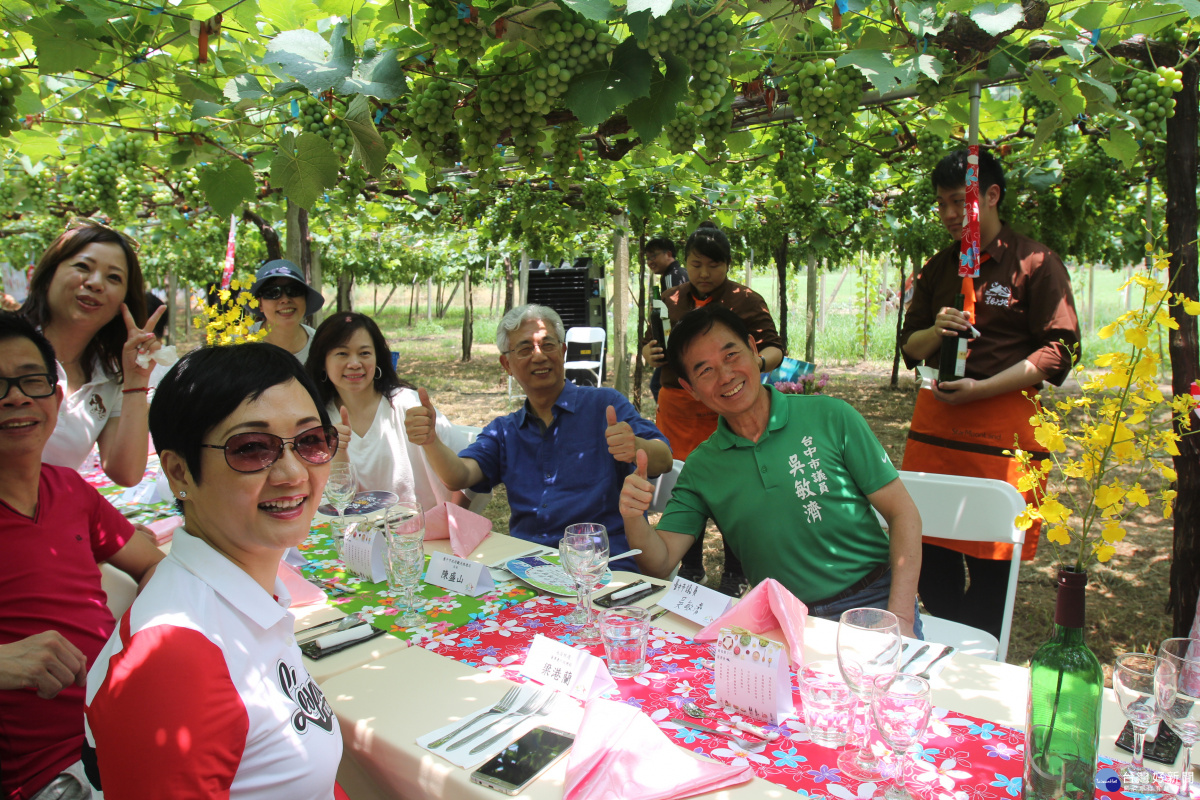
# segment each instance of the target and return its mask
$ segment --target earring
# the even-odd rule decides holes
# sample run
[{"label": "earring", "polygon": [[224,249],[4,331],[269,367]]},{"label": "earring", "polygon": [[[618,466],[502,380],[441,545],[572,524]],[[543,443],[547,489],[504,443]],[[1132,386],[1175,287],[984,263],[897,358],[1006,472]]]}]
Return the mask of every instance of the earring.
[{"label": "earring", "polygon": [[187,496],[187,492],[185,491],[180,491],[179,494],[179,499],[185,499]]},{"label": "earring", "polygon": [[321,381],[324,382],[328,382],[328,376],[327,372],[323,371],[322,372],[322,376]]},{"label": "earring", "polygon": [[376,369],[375,374],[375,378],[378,379],[382,378],[382,372],[381,367],[377,366]]}]

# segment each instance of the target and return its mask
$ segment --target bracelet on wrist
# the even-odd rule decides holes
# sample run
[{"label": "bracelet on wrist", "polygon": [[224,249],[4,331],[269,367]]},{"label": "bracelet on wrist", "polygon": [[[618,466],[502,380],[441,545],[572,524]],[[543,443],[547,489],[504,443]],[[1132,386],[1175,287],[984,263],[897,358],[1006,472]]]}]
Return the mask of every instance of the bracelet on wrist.
[{"label": "bracelet on wrist", "polygon": [[148,393],[150,387],[146,386],[145,387],[129,388],[122,390],[122,394],[144,393],[144,394]]}]

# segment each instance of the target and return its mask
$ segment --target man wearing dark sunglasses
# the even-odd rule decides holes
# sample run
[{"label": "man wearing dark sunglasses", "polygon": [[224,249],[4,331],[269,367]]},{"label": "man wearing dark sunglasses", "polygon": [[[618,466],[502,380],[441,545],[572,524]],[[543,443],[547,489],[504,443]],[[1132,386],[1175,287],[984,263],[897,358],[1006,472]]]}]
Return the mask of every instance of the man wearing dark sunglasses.
[{"label": "man wearing dark sunglasses", "polygon": [[69,796],[92,797],[79,763],[84,737],[84,683],[88,669],[115,626],[96,565],[106,561],[138,580],[146,579],[162,555],[147,536],[136,535],[133,526],[73,470],[41,464],[42,448],[54,429],[64,393],[57,379],[53,347],[23,317],[0,311],[0,533],[5,541],[6,557],[0,561],[0,749],[0,796],[26,798]]}]

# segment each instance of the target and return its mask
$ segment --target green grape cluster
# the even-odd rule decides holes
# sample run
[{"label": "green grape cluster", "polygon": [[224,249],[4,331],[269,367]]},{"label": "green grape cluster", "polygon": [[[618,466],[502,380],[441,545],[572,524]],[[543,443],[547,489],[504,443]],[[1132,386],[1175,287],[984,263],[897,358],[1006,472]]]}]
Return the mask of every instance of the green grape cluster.
[{"label": "green grape cluster", "polygon": [[79,212],[90,213],[99,209],[111,215],[119,215],[122,192],[118,185],[118,178],[137,171],[141,162],[141,149],[137,140],[123,133],[104,149],[94,147],[86,151],[79,164],[68,168],[68,191],[73,205]]},{"label": "green grape cluster", "polygon": [[347,106],[346,101],[336,97],[328,106],[316,97],[308,96],[299,101],[299,112],[298,122],[302,131],[316,134],[326,139],[338,157],[347,157],[353,148],[353,141],[350,131],[343,121]]},{"label": "green grape cluster", "polygon": [[833,193],[830,199],[832,207],[849,220],[856,220],[862,217],[868,211],[872,197],[871,191],[867,185],[855,180],[836,180],[833,185]]},{"label": "green grape cluster", "polygon": [[1119,161],[1109,156],[1096,142],[1089,141],[1067,161],[1064,171],[1064,186],[1061,192],[1063,204],[1082,212],[1088,208],[1102,207],[1108,198],[1122,193],[1121,167]]},{"label": "green grape cluster", "polygon": [[525,106],[535,113],[545,114],[553,109],[558,99],[565,93],[572,78],[607,56],[618,43],[603,23],[589,20],[578,13],[568,10],[548,12],[539,17],[539,39],[541,47],[530,72],[523,81]]},{"label": "green grape cluster", "polygon": [[1033,121],[1038,122],[1050,116],[1059,110],[1058,104],[1052,101],[1044,100],[1040,98],[1027,88],[1022,90],[1021,95],[1021,102],[1023,107],[1029,110],[1029,116]]},{"label": "green grape cluster", "polygon": [[512,127],[510,133],[512,143],[519,163],[528,171],[540,169],[544,162],[543,142],[545,134],[543,128],[532,126]]},{"label": "green grape cluster", "polygon": [[417,83],[409,95],[405,116],[405,123],[420,148],[422,154],[433,167],[451,167],[462,160],[462,148],[455,116],[455,109],[461,96],[460,87],[440,78],[429,78]]},{"label": "green grape cluster", "polygon": [[137,216],[142,200],[140,183],[128,173],[117,176],[116,186],[117,198],[116,216],[125,219],[131,219]]},{"label": "green grape cluster", "polygon": [[581,192],[581,197],[586,213],[597,218],[607,216],[609,196],[604,184],[597,180],[584,181]]},{"label": "green grape cluster", "polygon": [[732,129],[733,123],[733,111],[731,103],[726,103],[719,108],[704,112],[698,119],[698,132],[704,139],[706,149],[711,156],[722,151],[725,139]]},{"label": "green grape cluster", "polygon": [[359,160],[351,160],[346,166],[335,190],[334,195],[340,204],[348,210],[353,208],[364,193],[369,175]]},{"label": "green grape cluster", "polygon": [[789,191],[793,191],[807,183],[812,173],[809,165],[815,149],[810,136],[797,126],[787,125],[778,129],[777,138],[779,157],[775,163],[774,172],[776,179],[782,182]]},{"label": "green grape cluster", "polygon": [[459,17],[459,4],[442,0],[431,5],[418,25],[419,32],[429,41],[443,48],[454,51],[459,58],[469,61],[476,61],[482,57],[487,48],[484,38],[484,31],[468,17]]},{"label": "green grape cluster", "polygon": [[785,78],[784,87],[788,94],[788,99],[797,118],[803,121],[807,129],[813,132],[819,139],[826,140],[848,127],[861,100],[865,82],[860,72],[854,67],[838,68],[835,59],[827,58],[822,60],[811,60]]},{"label": "green grape cluster", "polygon": [[499,178],[499,171],[504,161],[496,146],[499,132],[483,118],[477,106],[465,105],[455,111],[455,115],[461,124],[462,134],[462,163],[475,174],[469,179],[473,187],[481,189],[494,185]]},{"label": "green grape cluster", "polygon": [[646,41],[640,45],[656,58],[669,54],[685,58],[691,71],[692,104],[698,115],[713,111],[719,107],[730,89],[729,78],[732,66],[732,52],[738,49],[741,37],[739,27],[733,20],[716,14],[699,18],[693,17],[686,7],[679,7],[660,17],[652,19]]},{"label": "green grape cluster", "polygon": [[200,186],[199,174],[195,168],[189,168],[180,175],[175,185],[176,199],[181,202],[186,210],[196,210],[204,204],[205,198]]},{"label": "green grape cluster", "polygon": [[[1174,94],[1183,89],[1182,72],[1168,66],[1159,66],[1154,73],[1146,72],[1138,72],[1124,91],[1123,97],[1132,107],[1128,113],[1137,120],[1150,132],[1164,136],[1166,132],[1166,120],[1174,116],[1176,104]],[[1140,63],[1134,62],[1135,68],[1140,67]]]},{"label": "green grape cluster", "polygon": [[549,174],[554,181],[560,184],[566,184],[574,170],[583,163],[583,156],[578,138],[583,129],[582,124],[575,119],[562,124],[553,130],[551,142],[552,154],[549,169]]},{"label": "green grape cluster", "polygon": [[23,91],[24,81],[18,69],[10,65],[0,65],[0,135],[7,135],[21,128],[21,123],[16,107],[16,98]]},{"label": "green grape cluster", "polygon": [[725,165],[724,177],[727,183],[734,184],[740,184],[744,177],[744,165],[740,162],[731,162]]},{"label": "green grape cluster", "polygon": [[677,109],[675,116],[665,124],[664,129],[670,151],[674,154],[678,155],[691,152],[698,136],[698,125],[696,116],[688,107],[681,104]]},{"label": "green grape cluster", "polygon": [[940,81],[936,81],[922,73],[917,81],[918,101],[927,106],[934,106],[954,93],[955,87],[952,71],[956,65],[955,60],[951,51],[937,47],[930,47],[925,54],[933,56],[940,62],[943,68],[943,75]]},{"label": "green grape cluster", "polygon": [[1158,41],[1164,42],[1179,48],[1184,48],[1189,41],[1190,35],[1186,18],[1182,17],[1155,33],[1154,38]]},{"label": "green grape cluster", "polygon": [[478,109],[484,127],[479,132],[480,139],[493,145],[500,141],[505,130],[541,125],[542,115],[531,110],[526,103],[525,87],[529,65],[520,63],[517,59],[500,59],[500,72],[479,77],[477,93]]},{"label": "green grape cluster", "polygon": [[908,160],[914,171],[920,175],[924,176],[930,173],[947,153],[948,149],[946,141],[936,134],[926,129],[922,128],[916,130],[914,134],[913,152]]}]

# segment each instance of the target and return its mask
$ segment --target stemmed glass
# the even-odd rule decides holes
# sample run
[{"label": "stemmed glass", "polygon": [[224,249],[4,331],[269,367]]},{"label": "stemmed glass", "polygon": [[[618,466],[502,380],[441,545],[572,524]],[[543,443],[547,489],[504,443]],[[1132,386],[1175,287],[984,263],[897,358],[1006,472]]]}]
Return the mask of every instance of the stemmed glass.
[{"label": "stemmed glass", "polygon": [[874,682],[874,694],[871,704],[872,715],[883,740],[889,745],[895,756],[895,772],[892,785],[887,788],[884,796],[885,800],[912,800],[905,786],[906,752],[921,739],[927,729],[932,710],[929,682],[917,676],[893,673],[875,677]]},{"label": "stemmed glass", "polygon": [[593,644],[602,642],[598,626],[595,622],[591,601],[591,593],[595,589],[608,566],[609,545],[606,527],[597,523],[580,523],[567,526],[559,547],[562,567],[575,583],[578,597],[578,615],[573,619],[569,617],[567,621],[583,625],[576,636],[580,643]]},{"label": "stemmed glass", "polygon": [[1154,683],[1158,660],[1154,655],[1143,653],[1130,653],[1118,657],[1114,665],[1113,687],[1123,713],[1129,721],[1134,732],[1134,747],[1131,765],[1126,769],[1123,782],[1127,785],[1150,783],[1150,773],[1144,766],[1144,747],[1146,732],[1159,718],[1156,702]]},{"label": "stemmed glass", "polygon": [[871,731],[870,705],[875,688],[874,679],[878,676],[897,671],[902,641],[899,622],[895,615],[885,610],[872,608],[858,608],[845,611],[840,618],[837,637],[837,652],[838,662],[844,681],[860,702],[864,718],[863,737],[859,747],[839,753],[838,764],[843,773],[860,782],[877,781],[882,777],[880,766],[870,747]]},{"label": "stemmed glass", "polygon": [[[401,543],[415,543],[423,546],[425,527],[424,513],[420,504],[413,502],[398,502],[387,509],[383,516],[384,540],[390,555],[391,548]],[[389,568],[389,590],[394,592],[399,588],[393,584],[392,572]],[[410,613],[415,612],[410,599],[405,607]]]},{"label": "stemmed glass", "polygon": [[427,618],[415,610],[414,597],[425,562],[423,541],[393,537],[388,544],[388,585],[390,591],[402,590],[405,594],[406,612],[395,620],[397,626],[407,628],[427,623]]},{"label": "stemmed glass", "polygon": [[1166,639],[1159,645],[1154,684],[1158,711],[1162,718],[1182,741],[1184,754],[1180,790],[1177,796],[1181,798],[1191,798],[1192,769],[1191,764],[1191,748],[1200,736],[1200,640],[1181,638]]},{"label": "stemmed glass", "polygon": [[344,518],[344,511],[357,494],[357,478],[352,464],[348,462],[335,462],[330,465],[329,475],[325,485],[324,496],[327,502],[334,507],[338,514],[338,518],[333,539],[337,553],[341,555],[345,535]]}]

